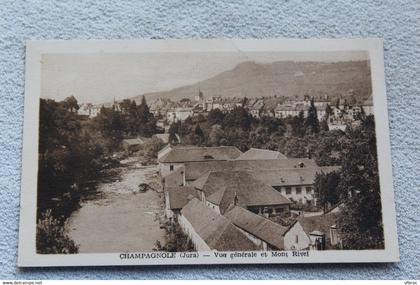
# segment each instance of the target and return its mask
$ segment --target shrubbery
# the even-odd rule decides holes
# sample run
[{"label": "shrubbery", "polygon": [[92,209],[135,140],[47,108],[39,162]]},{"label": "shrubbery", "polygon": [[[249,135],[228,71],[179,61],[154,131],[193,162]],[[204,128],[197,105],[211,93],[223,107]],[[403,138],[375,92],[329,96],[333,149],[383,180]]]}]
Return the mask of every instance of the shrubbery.
[{"label": "shrubbery", "polygon": [[51,213],[51,210],[48,210],[44,213],[43,213],[37,223],[36,234],[36,245],[37,253],[46,254],[69,254],[78,253],[78,245],[75,244],[74,241],[69,238],[65,232],[64,226],[62,224],[59,220],[54,218]]},{"label": "shrubbery", "polygon": [[166,225],[165,245],[163,245],[158,241],[156,241],[154,250],[157,251],[180,252],[187,252],[196,251],[193,244],[191,240],[182,230],[178,223],[172,223],[168,222]]}]

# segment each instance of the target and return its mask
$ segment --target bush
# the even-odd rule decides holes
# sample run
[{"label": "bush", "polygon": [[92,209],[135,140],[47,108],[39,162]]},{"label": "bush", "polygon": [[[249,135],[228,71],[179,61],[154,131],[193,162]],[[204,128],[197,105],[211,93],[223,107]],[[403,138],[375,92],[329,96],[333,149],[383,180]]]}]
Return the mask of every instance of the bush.
[{"label": "bush", "polygon": [[48,210],[42,214],[40,219],[38,220],[36,232],[36,245],[37,253],[44,254],[69,254],[78,253],[78,245],[75,244],[74,241],[69,238],[65,232],[63,224],[53,217],[50,210]]},{"label": "bush", "polygon": [[193,244],[191,240],[182,230],[178,223],[168,223],[165,228],[166,229],[165,244],[166,245],[162,245],[159,241],[156,241],[154,250],[157,251],[180,252],[189,252],[196,251]]}]

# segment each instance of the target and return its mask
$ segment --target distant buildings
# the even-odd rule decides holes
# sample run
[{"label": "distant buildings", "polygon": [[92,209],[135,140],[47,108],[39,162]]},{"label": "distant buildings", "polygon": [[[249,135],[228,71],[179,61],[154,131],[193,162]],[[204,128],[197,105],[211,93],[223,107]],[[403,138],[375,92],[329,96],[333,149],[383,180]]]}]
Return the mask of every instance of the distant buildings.
[{"label": "distant buildings", "polygon": [[135,152],[139,150],[144,143],[145,142],[144,139],[138,138],[134,138],[130,139],[123,139],[122,144],[123,147],[126,152],[129,153]]},{"label": "distant buildings", "polygon": [[176,108],[173,110],[168,110],[166,113],[166,118],[169,124],[170,123],[176,122],[179,121],[183,121],[194,114],[193,109],[194,108]]},{"label": "distant buildings", "polygon": [[100,111],[100,107],[98,106],[96,106],[90,103],[83,103],[85,104],[80,104],[79,107],[78,114],[81,115],[88,116],[89,118],[93,118],[97,116],[98,115]]}]

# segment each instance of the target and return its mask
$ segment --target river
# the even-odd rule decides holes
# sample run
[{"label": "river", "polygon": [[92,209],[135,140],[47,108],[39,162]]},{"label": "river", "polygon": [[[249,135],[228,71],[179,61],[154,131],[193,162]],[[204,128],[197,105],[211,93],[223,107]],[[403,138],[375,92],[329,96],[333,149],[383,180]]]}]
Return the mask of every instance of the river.
[{"label": "river", "polygon": [[[164,244],[165,230],[160,228],[160,221],[163,217],[163,199],[158,180],[157,165],[147,166],[142,166],[134,156],[121,162],[119,169],[119,176],[116,180],[99,182],[96,195],[81,202],[81,208],[74,212],[69,218],[66,226],[69,236],[79,247],[79,253],[101,253],[135,251],[152,251],[157,240]],[[155,188],[142,193],[137,190],[140,183],[146,183]]]}]

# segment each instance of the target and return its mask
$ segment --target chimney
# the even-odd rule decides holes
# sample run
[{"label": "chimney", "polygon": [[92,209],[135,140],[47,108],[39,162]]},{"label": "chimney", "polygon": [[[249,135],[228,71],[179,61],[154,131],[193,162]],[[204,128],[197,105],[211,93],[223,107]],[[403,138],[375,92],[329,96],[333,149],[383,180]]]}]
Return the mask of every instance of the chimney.
[{"label": "chimney", "polygon": [[237,206],[238,204],[238,197],[236,192],[235,190],[234,202],[234,206]]}]

